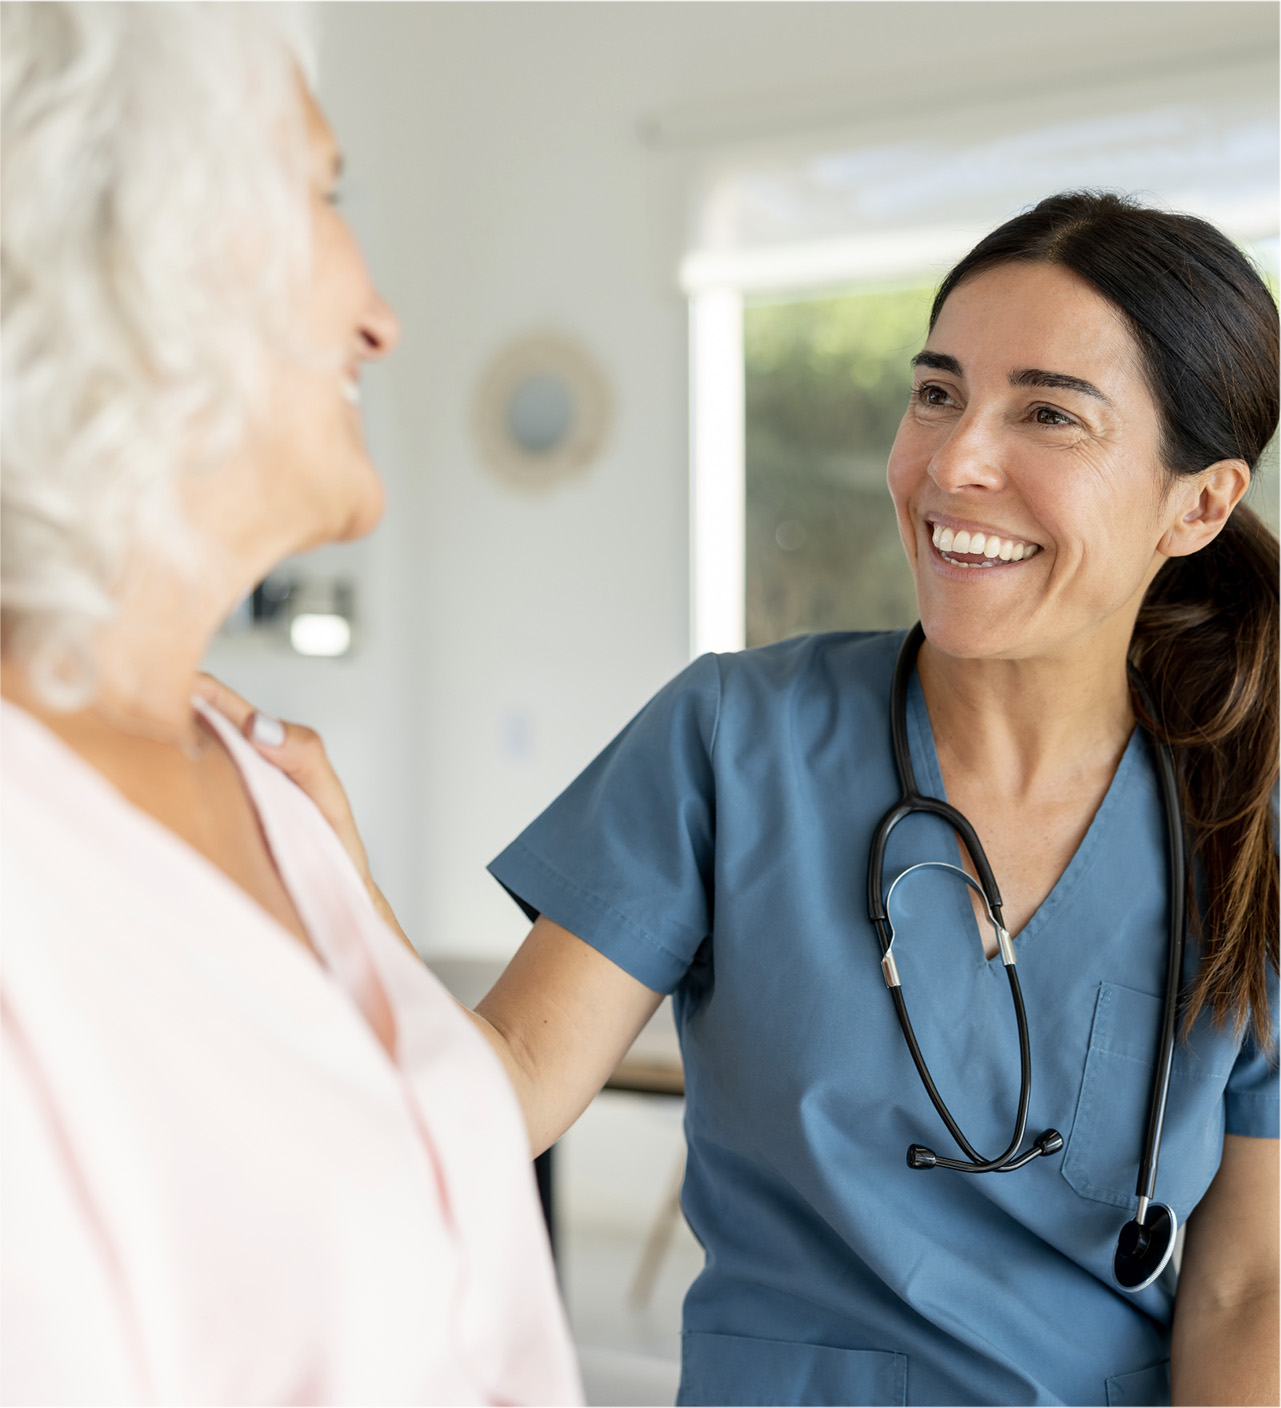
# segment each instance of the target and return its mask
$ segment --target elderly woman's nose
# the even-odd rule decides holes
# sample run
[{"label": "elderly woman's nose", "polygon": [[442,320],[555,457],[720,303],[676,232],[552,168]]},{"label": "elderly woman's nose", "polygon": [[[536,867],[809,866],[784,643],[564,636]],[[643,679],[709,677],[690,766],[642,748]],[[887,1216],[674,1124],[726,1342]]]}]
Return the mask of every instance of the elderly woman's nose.
[{"label": "elderly woman's nose", "polygon": [[1006,480],[1000,444],[979,419],[962,415],[952,427],[946,439],[936,447],[930,461],[929,473],[939,487],[948,492],[958,492],[968,488],[993,489],[1003,487]]},{"label": "elderly woman's nose", "polygon": [[399,342],[401,333],[400,322],[392,307],[379,295],[375,293],[360,323],[361,353],[362,357],[369,360],[376,360],[388,355]]}]

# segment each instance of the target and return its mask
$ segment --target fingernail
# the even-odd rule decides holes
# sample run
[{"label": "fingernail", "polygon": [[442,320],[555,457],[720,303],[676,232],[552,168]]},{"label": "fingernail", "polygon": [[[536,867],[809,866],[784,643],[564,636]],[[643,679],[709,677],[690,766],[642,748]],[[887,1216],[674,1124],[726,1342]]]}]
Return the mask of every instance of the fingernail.
[{"label": "fingernail", "polygon": [[257,711],[253,714],[250,735],[255,743],[272,748],[279,748],[285,741],[285,728],[280,720],[266,713]]}]

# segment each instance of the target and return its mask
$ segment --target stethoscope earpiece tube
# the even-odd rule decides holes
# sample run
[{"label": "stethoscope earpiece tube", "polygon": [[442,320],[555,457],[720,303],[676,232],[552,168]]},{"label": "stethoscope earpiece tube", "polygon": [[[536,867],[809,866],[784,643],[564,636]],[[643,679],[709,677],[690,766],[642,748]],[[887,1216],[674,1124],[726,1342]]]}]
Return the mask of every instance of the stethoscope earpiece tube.
[{"label": "stethoscope earpiece tube", "polygon": [[[1002,923],[1001,899],[992,870],[974,828],[961,813],[945,802],[918,792],[911,761],[907,725],[907,691],[919,648],[925,637],[919,621],[905,638],[896,663],[891,690],[891,741],[902,792],[901,800],[883,816],[873,836],[868,866],[868,907],[882,950],[882,966],[903,1034],[924,1087],[941,1119],[966,1158],[945,1159],[922,1145],[912,1145],[907,1154],[912,1169],[941,1168],[964,1172],[1011,1171],[1050,1149],[1042,1146],[1050,1130],[1021,1155],[1017,1152],[1024,1137],[1031,1090],[1031,1056],[1026,1014],[1009,936]],[[912,1027],[892,953],[894,937],[887,904],[900,875],[885,893],[883,879],[885,850],[890,836],[900,822],[914,813],[935,814],[948,823],[961,838],[978,874],[977,882],[960,867],[941,862],[926,862],[908,869],[939,868],[954,871],[981,894],[998,939],[998,945],[1010,985],[1018,1029],[1020,1049],[1020,1094],[1013,1139],[998,1159],[984,1159],[964,1136],[932,1079]]]}]

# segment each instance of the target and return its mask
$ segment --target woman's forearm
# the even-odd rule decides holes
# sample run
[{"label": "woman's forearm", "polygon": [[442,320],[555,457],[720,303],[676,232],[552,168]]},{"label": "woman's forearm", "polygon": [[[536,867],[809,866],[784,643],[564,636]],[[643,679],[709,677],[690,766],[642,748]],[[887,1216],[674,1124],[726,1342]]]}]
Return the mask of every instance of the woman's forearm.
[{"label": "woman's forearm", "polygon": [[1281,1401],[1278,1366],[1281,1296],[1276,1285],[1233,1303],[1209,1304],[1176,1304],[1171,1357],[1172,1404],[1177,1405],[1275,1405]]},{"label": "woman's forearm", "polygon": [[551,1146],[580,1115],[607,1080],[661,1001],[661,995],[640,983],[585,942],[542,915],[494,987],[471,1015],[507,1070],[524,1113],[534,1156]]},{"label": "woman's forearm", "polygon": [[493,1024],[477,1012],[467,1009],[464,1005],[462,1009],[493,1049],[509,1078],[523,1114],[529,1138],[531,1157],[536,1157],[554,1142],[556,1136],[547,1132],[540,1107],[537,1084],[526,1070],[509,1039]]}]

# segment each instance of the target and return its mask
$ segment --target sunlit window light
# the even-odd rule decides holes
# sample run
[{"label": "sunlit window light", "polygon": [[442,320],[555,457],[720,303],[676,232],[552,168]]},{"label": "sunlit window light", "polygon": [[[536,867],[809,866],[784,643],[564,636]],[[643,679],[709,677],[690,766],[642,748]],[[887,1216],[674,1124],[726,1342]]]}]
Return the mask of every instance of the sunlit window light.
[{"label": "sunlit window light", "polygon": [[743,299],[737,288],[706,289],[691,297],[690,318],[692,393],[691,455],[691,634],[692,653],[741,650],[745,643],[744,546],[745,542],[743,444]]}]

